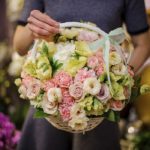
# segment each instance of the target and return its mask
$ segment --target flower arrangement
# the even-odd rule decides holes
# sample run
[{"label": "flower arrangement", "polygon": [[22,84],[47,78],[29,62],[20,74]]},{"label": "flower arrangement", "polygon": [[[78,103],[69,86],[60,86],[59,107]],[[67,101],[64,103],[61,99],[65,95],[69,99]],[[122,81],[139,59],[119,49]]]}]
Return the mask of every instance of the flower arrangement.
[{"label": "flower arrangement", "polygon": [[0,114],[0,149],[3,150],[13,150],[15,149],[20,138],[20,132],[16,130],[16,129],[13,123],[11,122],[10,121],[8,117],[1,113]]},{"label": "flower arrangement", "polygon": [[[57,119],[61,119],[61,124],[66,123],[68,127],[75,131],[86,131],[89,125],[91,118],[108,118],[115,121],[118,117],[118,114],[125,106],[128,102],[134,82],[133,78],[134,74],[131,68],[127,66],[125,57],[124,59],[124,54],[119,45],[123,42],[124,35],[121,29],[111,32],[108,36],[101,32],[102,34],[96,32],[97,27],[84,23],[82,25],[91,29],[94,28],[95,32],[79,26],[77,27],[62,28],[60,34],[55,36],[53,42],[49,42],[42,40],[37,40],[31,51],[29,51],[27,59],[25,62],[21,75],[21,79],[17,79],[16,83],[19,87],[20,98],[29,99],[31,104],[37,109],[36,116],[46,117],[48,118],[53,117]],[[80,25],[80,23],[72,23],[76,25]]]}]

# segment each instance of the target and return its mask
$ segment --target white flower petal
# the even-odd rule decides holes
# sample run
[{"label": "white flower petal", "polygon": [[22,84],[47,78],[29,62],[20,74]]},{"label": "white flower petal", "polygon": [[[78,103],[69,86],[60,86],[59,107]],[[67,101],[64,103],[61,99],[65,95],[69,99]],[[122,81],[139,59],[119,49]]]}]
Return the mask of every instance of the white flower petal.
[{"label": "white flower petal", "polygon": [[83,88],[85,92],[90,94],[93,95],[97,95],[99,92],[101,88],[101,84],[99,82],[96,78],[88,78],[84,81]]}]

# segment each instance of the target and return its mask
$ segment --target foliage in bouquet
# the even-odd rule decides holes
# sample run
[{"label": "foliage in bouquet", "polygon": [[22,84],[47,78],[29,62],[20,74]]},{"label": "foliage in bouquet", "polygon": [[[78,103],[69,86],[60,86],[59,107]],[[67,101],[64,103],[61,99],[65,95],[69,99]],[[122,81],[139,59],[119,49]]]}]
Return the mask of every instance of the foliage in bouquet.
[{"label": "foliage in bouquet", "polygon": [[[33,59],[32,51],[28,53],[27,59],[23,67],[21,78],[16,80],[16,83],[19,87],[20,98],[29,99],[31,104],[37,109],[36,116],[46,117],[51,116],[61,117],[64,122],[67,122],[70,127],[75,130],[83,130],[87,128],[88,122],[91,117],[103,117],[114,121],[119,119],[118,114],[125,106],[129,101],[131,89],[134,85],[134,80],[133,78],[134,74],[131,68],[127,66],[121,55],[118,52],[118,47],[115,42],[111,39],[111,44],[108,53],[106,53],[106,37],[101,36],[95,32],[80,28],[72,28],[61,29],[60,34],[56,35],[53,42],[47,42],[43,40],[39,40],[37,44],[33,46],[36,50],[36,53]],[[118,38],[117,41],[122,42],[122,38]],[[116,33],[111,32],[112,38]],[[140,91],[145,91],[144,88]],[[107,56],[107,62],[105,61]],[[146,89],[149,89],[148,85]]]},{"label": "foliage in bouquet", "polygon": [[15,150],[18,142],[20,138],[20,132],[16,130],[15,126],[9,119],[9,118],[2,113],[0,113],[0,149],[3,150]]}]

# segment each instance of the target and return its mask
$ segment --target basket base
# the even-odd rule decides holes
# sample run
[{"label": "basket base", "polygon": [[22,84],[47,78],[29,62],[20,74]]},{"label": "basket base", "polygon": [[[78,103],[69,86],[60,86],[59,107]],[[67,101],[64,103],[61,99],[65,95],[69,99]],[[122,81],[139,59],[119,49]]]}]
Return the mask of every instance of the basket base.
[{"label": "basket base", "polygon": [[90,119],[88,122],[87,128],[84,130],[75,130],[70,127],[69,127],[67,122],[63,122],[61,119],[61,118],[56,117],[52,116],[49,117],[45,119],[55,127],[58,129],[68,132],[73,133],[81,133],[85,134],[84,133],[93,129],[99,125],[104,119],[103,117],[99,117],[91,118]]}]

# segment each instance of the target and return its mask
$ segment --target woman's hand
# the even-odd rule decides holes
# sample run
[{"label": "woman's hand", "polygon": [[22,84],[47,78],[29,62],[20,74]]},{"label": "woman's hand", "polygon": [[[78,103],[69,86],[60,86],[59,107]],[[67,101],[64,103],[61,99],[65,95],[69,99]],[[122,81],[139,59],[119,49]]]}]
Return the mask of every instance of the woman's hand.
[{"label": "woman's hand", "polygon": [[32,33],[35,39],[36,38],[41,38],[49,40],[52,39],[55,34],[59,33],[59,23],[57,22],[47,15],[37,10],[33,10],[33,12],[32,10],[28,19],[28,23],[27,26]]}]

